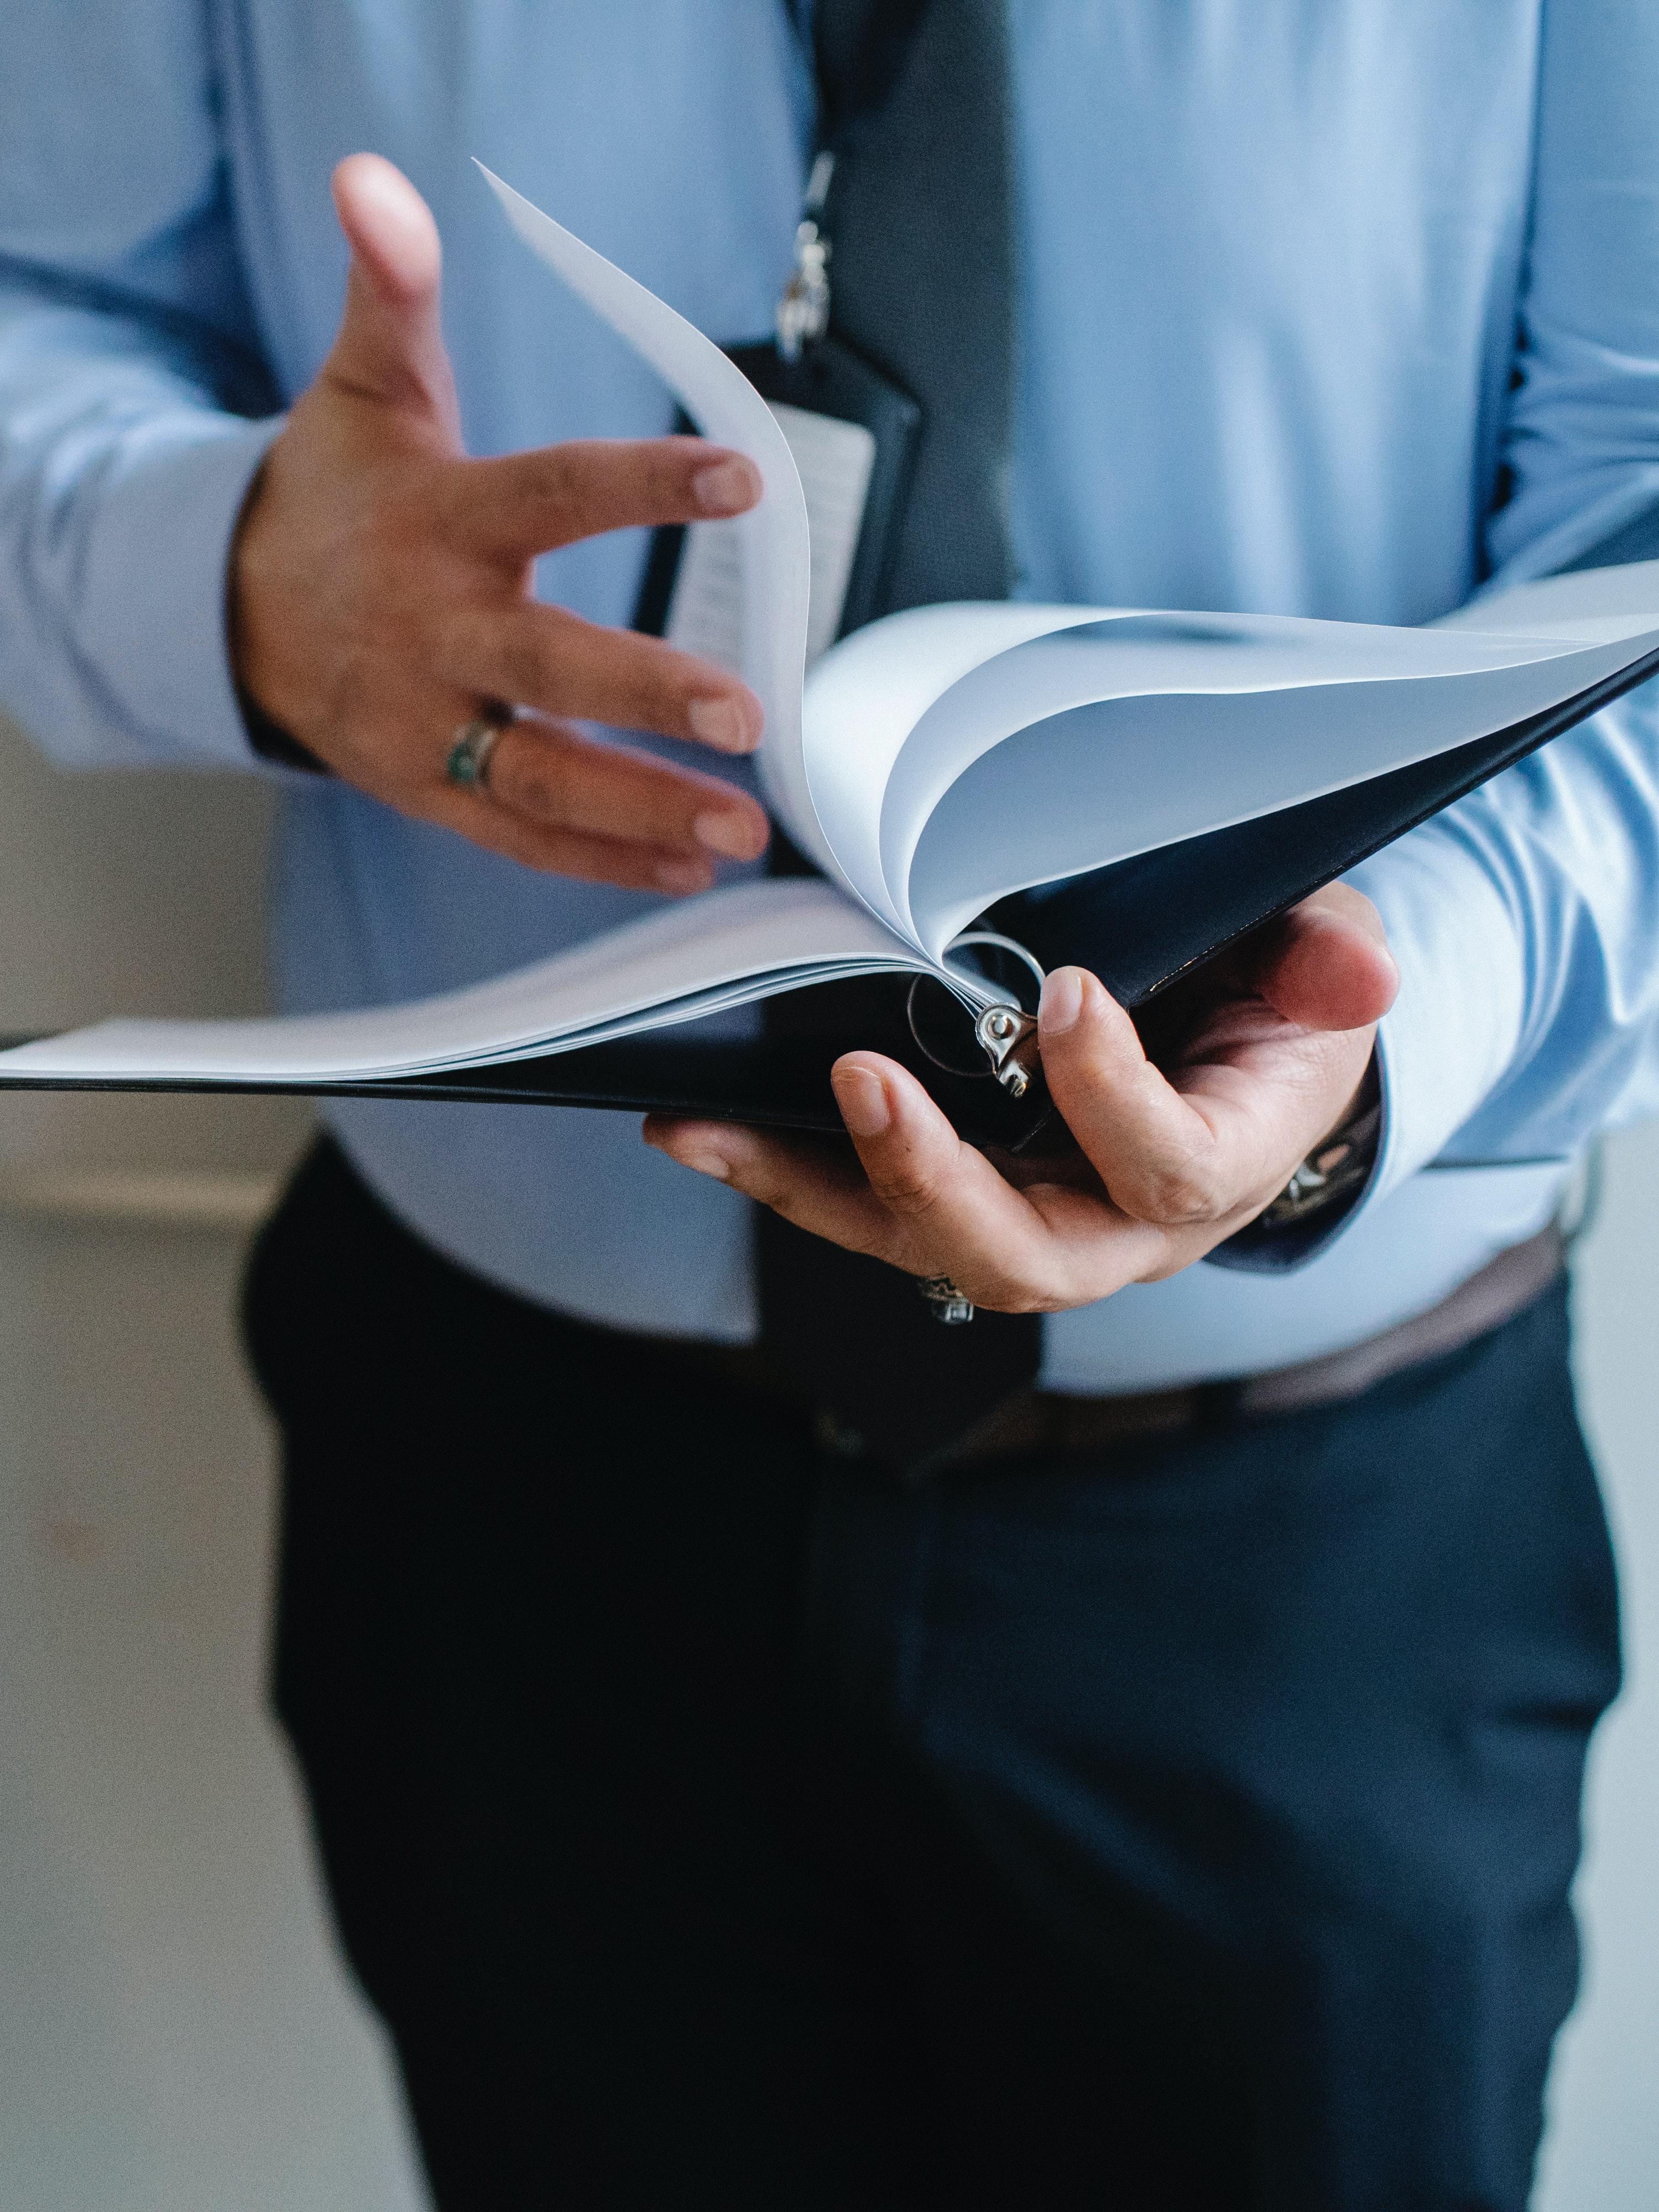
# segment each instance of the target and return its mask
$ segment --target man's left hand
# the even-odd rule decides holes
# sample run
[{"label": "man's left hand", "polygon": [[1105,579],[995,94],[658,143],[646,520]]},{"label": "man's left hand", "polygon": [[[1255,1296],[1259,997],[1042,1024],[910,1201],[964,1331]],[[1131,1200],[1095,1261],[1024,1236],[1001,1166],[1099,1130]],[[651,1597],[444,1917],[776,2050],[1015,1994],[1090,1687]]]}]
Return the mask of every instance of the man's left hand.
[{"label": "man's left hand", "polygon": [[1370,1067],[1376,1024],[1394,1000],[1399,976],[1374,908],[1358,892],[1340,884],[1325,889],[1154,1005],[1139,1028],[1087,970],[1066,967],[1048,975],[1040,1006],[1040,1043],[1047,1085],[1079,1148],[1064,1160],[1000,1166],[959,1138],[919,1082],[893,1060],[858,1051],[837,1061],[832,1080],[857,1160],[839,1146],[722,1124],[650,1117],[645,1139],[683,1164],[726,1182],[803,1228],[920,1276],[947,1276],[978,1306],[1015,1312],[1055,1311],[1096,1302],[1128,1284],[1160,1279],[1191,1264],[1256,1217],[1285,1186],[1297,1166],[1346,1118]]}]

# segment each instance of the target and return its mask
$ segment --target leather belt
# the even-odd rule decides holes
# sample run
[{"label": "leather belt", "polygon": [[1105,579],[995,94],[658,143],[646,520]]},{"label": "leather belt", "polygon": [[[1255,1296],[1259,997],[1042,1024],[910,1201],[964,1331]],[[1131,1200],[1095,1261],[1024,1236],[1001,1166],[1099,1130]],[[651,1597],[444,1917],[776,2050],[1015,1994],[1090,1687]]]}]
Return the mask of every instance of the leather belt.
[{"label": "leather belt", "polygon": [[[1127,1443],[1157,1440],[1350,1401],[1387,1377],[1450,1353],[1515,1316],[1547,1290],[1565,1268],[1566,1241],[1554,1222],[1532,1237],[1502,1252],[1434,1306],[1350,1347],[1294,1364],[1238,1378],[1148,1392],[1093,1396],[1028,1389],[995,1409],[927,1470],[936,1472],[1031,1453],[1097,1454]],[[663,1363],[811,1415],[818,1444],[838,1456],[859,1458],[862,1444],[810,1405],[757,1347],[722,1346],[684,1340],[643,1338]]]}]

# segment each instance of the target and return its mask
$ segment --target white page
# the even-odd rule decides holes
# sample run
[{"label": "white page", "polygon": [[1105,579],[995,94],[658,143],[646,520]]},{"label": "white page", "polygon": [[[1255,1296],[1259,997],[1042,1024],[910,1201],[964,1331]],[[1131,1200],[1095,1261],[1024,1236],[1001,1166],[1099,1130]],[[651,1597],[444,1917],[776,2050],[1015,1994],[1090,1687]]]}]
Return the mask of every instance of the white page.
[{"label": "white page", "polygon": [[[1330,789],[1395,765],[1389,720],[1416,716],[1417,757],[1504,726],[1592,681],[1583,668],[1505,688],[1503,670],[1559,661],[1593,635],[1631,634],[1636,620],[1565,624],[1566,637],[1543,637],[1535,617],[1493,634],[1448,635],[1443,629],[1329,623],[1307,618],[1000,603],[961,604],[896,613],[842,641],[807,682],[802,747],[814,808],[850,879],[889,926],[936,957],[951,933],[991,900],[983,847],[994,845],[999,872],[1030,847],[1030,883],[1047,881],[1198,830],[1188,826],[1196,793],[1172,774],[1173,791],[1157,786],[1157,753],[1143,750],[1095,807],[1087,775],[1040,799],[1036,788],[999,775],[981,818],[958,794],[951,800],[951,836],[963,836],[961,896],[948,895],[947,836],[930,837],[927,926],[911,896],[911,866],[934,811],[983,756],[1035,723],[1101,700],[1181,692],[1234,696],[1323,685],[1396,684],[1477,674],[1490,684],[1478,711],[1459,693],[1410,709],[1403,695],[1364,713],[1368,738],[1345,728],[1340,749],[1290,729],[1299,710],[1286,709],[1285,738],[1297,757],[1280,762],[1297,794],[1312,777]],[[1271,728],[1229,761],[1234,773],[1267,769],[1259,804],[1209,789],[1217,813],[1202,829],[1291,801],[1273,795]],[[1207,776],[1208,757],[1169,767]],[[879,821],[872,819],[870,793],[881,792]],[[1144,725],[1164,734],[1169,716]]]},{"label": "white page", "polygon": [[842,873],[814,816],[800,753],[800,702],[809,596],[808,523],[799,477],[783,432],[766,403],[721,349],[682,317],[479,164],[515,233],[532,252],[653,367],[706,437],[745,453],[759,469],[765,489],[759,505],[732,524],[742,548],[744,586],[742,672],[763,704],[766,729],[757,763],[766,794],[797,844],[833,877]]},{"label": "white page", "polygon": [[790,878],[735,884],[640,921],[503,977],[417,1002],[345,1012],[258,1020],[195,1021],[116,1020],[0,1053],[0,1084],[14,1079],[349,1081],[489,1064],[628,1035],[751,1001],[779,986],[862,974],[926,972],[926,963],[861,908],[820,878]]},{"label": "white page", "polygon": [[[964,820],[963,780],[983,756],[1029,726],[1097,702],[1168,694],[1221,697],[1489,672],[1557,657],[1565,647],[1530,638],[1474,638],[1406,628],[1340,623],[1298,617],[1113,609],[1033,638],[961,677],[904,735],[885,782],[879,835],[882,878],[902,934],[921,927],[909,886],[913,858],[934,813],[954,787],[953,822]],[[1049,781],[1016,809],[1021,847],[1033,839],[1033,881],[1047,881],[1050,850],[1087,848],[1095,837],[1135,851],[1182,834],[1166,826],[1199,805],[1214,803],[1216,828],[1238,802],[1237,793],[1176,787],[1195,764],[1170,761],[1168,778],[1158,751],[1144,749],[1110,767],[1114,783],[1091,807],[1092,779],[1066,781],[1060,823],[1046,819],[1057,786]],[[1261,738],[1227,755],[1230,781],[1261,773],[1263,811],[1276,805],[1273,747]],[[1340,744],[1327,733],[1328,771],[1338,783],[1376,772],[1352,732],[1341,728]],[[984,878],[979,837],[970,835],[962,854],[964,892]],[[1021,787],[999,775],[999,830],[1006,849],[1007,802]],[[931,900],[936,905],[945,861],[935,851],[930,868]],[[1184,726],[1183,714],[1174,709],[1144,727]],[[1515,718],[1494,695],[1492,727]],[[1397,696],[1382,713],[1405,720],[1406,702]],[[1438,727],[1446,727],[1449,701],[1438,701]],[[1428,734],[1425,752],[1449,740]],[[1196,709],[1192,724],[1217,725]],[[1298,756],[1295,781],[1310,772]]]},{"label": "white page", "polygon": [[[834,641],[840,627],[876,453],[876,440],[866,426],[769,401],[799,471],[809,521],[810,587],[805,664],[809,672]],[[740,541],[736,523],[721,521],[690,525],[686,532],[664,634],[672,644],[741,673],[744,609]]]},{"label": "white page", "polygon": [[[1312,639],[1302,682],[1286,683],[1278,652],[1261,657],[1282,678],[1276,690],[1224,684],[1161,694],[1142,690],[1083,704],[987,746],[981,718],[950,694],[933,709],[950,750],[971,762],[930,807],[927,785],[899,818],[908,849],[896,842],[890,864],[906,867],[903,914],[924,950],[939,947],[994,899],[1303,802],[1499,731],[1571,697],[1659,647],[1659,625],[1611,645],[1547,644],[1533,635],[1372,629],[1361,653],[1351,641]],[[1023,648],[969,678],[959,690],[1021,684],[1015,662],[1071,651],[1093,659],[1096,641],[1068,634]],[[1373,672],[1362,680],[1317,679],[1315,669],[1358,665],[1365,658]],[[1455,673],[1439,648],[1467,649],[1467,666]],[[894,776],[899,811],[909,748]],[[1306,623],[1308,633],[1350,627]]]},{"label": "white page", "polygon": [[803,747],[808,785],[816,812],[850,880],[883,920],[902,934],[909,933],[901,902],[893,897],[882,872],[880,799],[912,728],[960,679],[998,655],[1047,633],[1098,618],[1099,610],[1018,602],[951,603],[908,611],[874,622],[839,643],[811,674],[803,706]]}]

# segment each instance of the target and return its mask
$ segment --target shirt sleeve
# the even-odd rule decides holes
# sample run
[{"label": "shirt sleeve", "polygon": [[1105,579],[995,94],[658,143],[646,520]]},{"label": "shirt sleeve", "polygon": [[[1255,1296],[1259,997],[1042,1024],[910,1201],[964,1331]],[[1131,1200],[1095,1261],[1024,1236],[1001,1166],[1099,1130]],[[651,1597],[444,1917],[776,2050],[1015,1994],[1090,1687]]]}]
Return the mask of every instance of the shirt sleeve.
[{"label": "shirt sleeve", "polygon": [[254,767],[230,678],[223,634],[227,548],[249,484],[279,423],[262,416],[274,404],[233,246],[205,9],[198,0],[39,0],[9,23],[0,84],[0,701],[63,766],[179,764]]},{"label": "shirt sleeve", "polygon": [[[1499,777],[1356,870],[1350,879],[1377,905],[1401,971],[1401,990],[1378,1036],[1385,1115],[1376,1168],[1364,1195],[1328,1236],[1298,1247],[1296,1261],[1313,1256],[1412,1174],[1439,1158],[1480,1164],[1571,1158],[1596,1131],[1659,1108],[1659,684],[1649,684]],[[1571,566],[1659,506],[1659,13],[1648,0],[1559,1],[1543,10],[1533,226],[1502,457],[1506,497],[1486,528],[1490,592]],[[1222,1264],[1282,1267],[1268,1250],[1249,1259],[1221,1250]]]}]

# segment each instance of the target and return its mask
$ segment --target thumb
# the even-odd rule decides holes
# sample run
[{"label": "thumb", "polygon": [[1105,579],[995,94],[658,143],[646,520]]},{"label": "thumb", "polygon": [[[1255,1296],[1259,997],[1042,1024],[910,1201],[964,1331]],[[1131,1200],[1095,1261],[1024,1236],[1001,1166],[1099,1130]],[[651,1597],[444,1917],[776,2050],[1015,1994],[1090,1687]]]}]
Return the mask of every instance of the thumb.
[{"label": "thumb", "polygon": [[459,410],[439,317],[441,252],[436,226],[428,205],[408,179],[387,160],[367,152],[346,157],[333,172],[332,190],[337,215],[352,252],[345,309],[325,374],[362,395],[429,416],[453,447],[459,444]]}]

